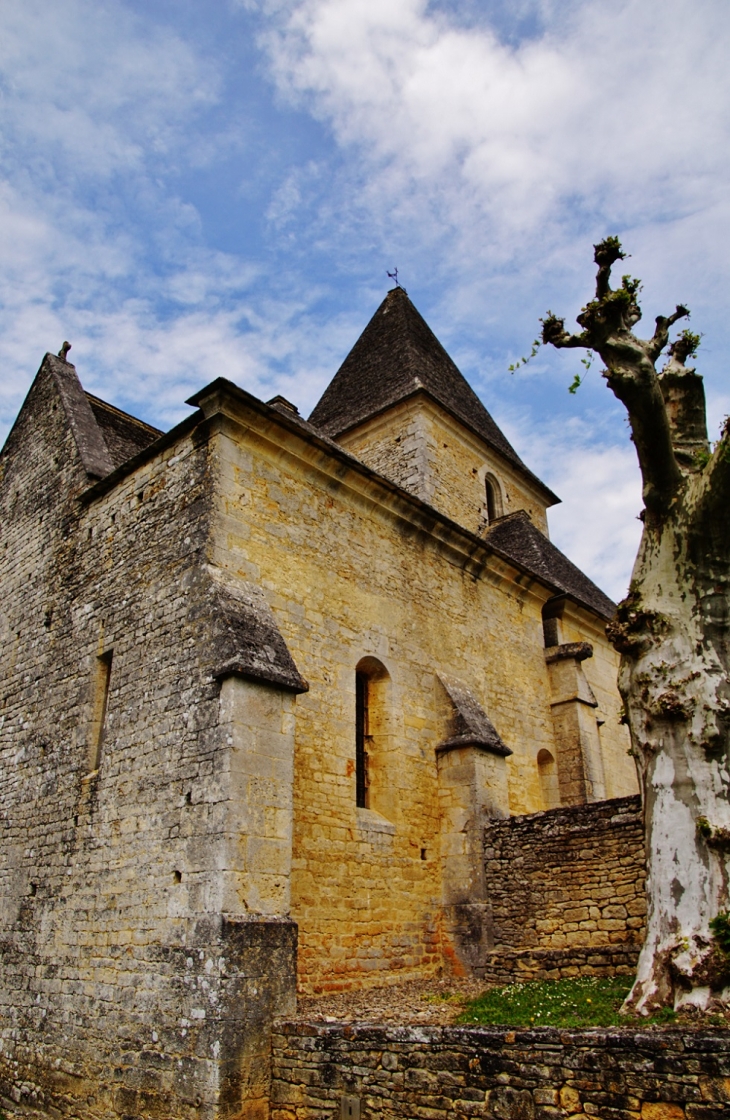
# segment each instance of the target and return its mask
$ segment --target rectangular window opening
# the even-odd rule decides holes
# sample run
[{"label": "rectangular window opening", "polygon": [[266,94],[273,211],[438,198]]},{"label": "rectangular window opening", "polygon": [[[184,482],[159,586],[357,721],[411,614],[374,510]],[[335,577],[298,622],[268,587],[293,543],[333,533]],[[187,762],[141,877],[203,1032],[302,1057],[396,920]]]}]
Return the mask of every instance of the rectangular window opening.
[{"label": "rectangular window opening", "polygon": [[113,655],[113,651],[109,650],[96,659],[96,674],[93,723],[91,737],[90,768],[93,773],[99,769],[106,725],[107,712]]}]

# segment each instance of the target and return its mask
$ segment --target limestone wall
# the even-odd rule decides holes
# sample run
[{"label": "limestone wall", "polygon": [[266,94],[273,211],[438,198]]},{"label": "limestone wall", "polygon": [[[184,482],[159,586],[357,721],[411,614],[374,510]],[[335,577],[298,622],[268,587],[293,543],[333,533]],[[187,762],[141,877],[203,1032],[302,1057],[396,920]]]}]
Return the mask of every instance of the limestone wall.
[{"label": "limestone wall", "polygon": [[477,532],[487,525],[485,477],[488,474],[497,481],[499,516],[521,509],[526,510],[539,530],[547,534],[545,495],[510,463],[427,397],[416,395],[340,437],[339,442],[371,467],[423,499],[471,532]]},{"label": "limestone wall", "polygon": [[[512,753],[489,794],[499,812],[526,813],[543,805],[536,758],[541,749],[555,749],[541,613],[549,591],[458,529],[230,386],[200,394],[204,410],[93,490],[50,382],[39,381],[2,460],[2,554],[0,793],[4,838],[0,859],[0,948],[3,960],[0,1078],[24,1099],[85,1119],[156,1110],[171,1118],[218,1116],[266,1098],[266,1021],[292,1008],[296,920],[300,928],[299,979],[304,991],[380,983],[462,964],[445,923],[444,848],[436,748],[449,731],[438,673],[463,681],[484,708]],[[369,748],[373,770],[371,805],[355,806],[355,668],[364,661],[378,664],[380,713]],[[219,650],[248,643],[269,672],[285,645],[310,691],[273,687],[256,677],[221,682]],[[256,591],[278,624],[280,648],[261,637],[253,615],[235,623],[218,609],[217,586],[242,603]]]},{"label": "limestone wall", "polygon": [[[251,910],[224,896],[226,866],[241,868],[230,846],[230,809],[240,788],[232,755],[242,750],[247,714],[240,704],[231,724],[221,720],[220,686],[214,678],[209,585],[205,580],[211,497],[207,432],[184,426],[153,458],[81,502],[90,485],[53,384],[42,377],[2,459],[2,709],[0,715],[0,803],[4,836],[0,854],[0,1083],[6,1096],[81,1120],[123,1115],[164,1115],[174,1120],[219,1116],[245,1098],[264,1101],[268,1095],[265,1024],[273,1012],[292,1011],[297,929],[286,916]],[[254,796],[249,814],[266,817]]]},{"label": "limestone wall", "polygon": [[507,1030],[503,1028],[407,1027],[293,1022],[280,1024],[274,1039],[271,1120],[329,1120],[333,1117],[351,1117],[355,1120],[389,1120],[394,1117],[446,1120],[482,1117],[497,1120],[587,1120],[591,1117],[620,1120],[720,1120],[730,1109],[730,1053],[723,1033],[664,1030],[658,1032],[610,1031]]},{"label": "limestone wall", "polygon": [[[253,581],[264,589],[292,655],[311,687],[296,702],[292,914],[300,928],[299,981],[303,991],[375,983],[435,970],[452,950],[438,923],[442,894],[436,746],[447,736],[438,672],[456,676],[473,689],[513,755],[508,760],[508,812],[526,812],[542,806],[536,758],[540,748],[554,748],[540,612],[549,592],[486,551],[476,565],[469,556],[470,542],[404,502],[353,466],[335,462],[291,431],[289,436],[245,406],[228,400],[214,459],[222,495],[215,530],[214,563],[233,577]],[[380,770],[377,794],[366,811],[355,805],[355,668],[365,658],[376,658],[386,674],[387,733],[371,745],[371,764]]]},{"label": "limestone wall", "polygon": [[[341,443],[374,469],[403,486],[469,530],[478,533],[487,526],[485,478],[488,474],[498,493],[498,516],[525,509],[538,529],[547,535],[546,495],[502,457],[426,397],[416,395],[339,438]],[[605,620],[567,600],[562,611],[559,642],[591,642],[594,656],[581,665],[595,697],[596,709],[579,713],[585,724],[582,737],[592,738],[601,757],[596,774],[588,777],[589,800],[626,796],[638,791],[635,768],[627,755],[630,740],[622,723],[620,699],[616,686],[619,658],[605,636]],[[561,789],[567,793],[574,785],[573,798],[565,797],[561,803],[582,802],[587,794],[583,767],[577,783],[570,780],[571,759],[554,757],[559,771],[562,760]],[[558,737],[566,735],[563,714],[555,710]],[[552,803],[543,796],[542,802],[532,802],[532,808],[550,808]]]},{"label": "limestone wall", "polygon": [[485,976],[496,982],[580,973],[593,974],[631,971],[645,934],[645,860],[641,811],[638,796],[500,821],[490,821],[484,833],[487,896],[492,908],[494,950],[488,961]]}]

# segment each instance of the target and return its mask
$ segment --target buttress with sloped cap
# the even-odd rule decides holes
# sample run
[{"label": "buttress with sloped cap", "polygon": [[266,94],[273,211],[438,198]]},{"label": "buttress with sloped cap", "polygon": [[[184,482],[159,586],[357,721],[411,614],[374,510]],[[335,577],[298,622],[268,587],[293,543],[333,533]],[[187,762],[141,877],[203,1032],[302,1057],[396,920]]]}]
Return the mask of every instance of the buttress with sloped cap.
[{"label": "buttress with sloped cap", "polygon": [[418,392],[425,392],[538,485],[556,503],[559,499],[526,467],[412,302],[403,288],[397,287],[390,291],[377,310],[310,415],[309,421],[333,439]]}]

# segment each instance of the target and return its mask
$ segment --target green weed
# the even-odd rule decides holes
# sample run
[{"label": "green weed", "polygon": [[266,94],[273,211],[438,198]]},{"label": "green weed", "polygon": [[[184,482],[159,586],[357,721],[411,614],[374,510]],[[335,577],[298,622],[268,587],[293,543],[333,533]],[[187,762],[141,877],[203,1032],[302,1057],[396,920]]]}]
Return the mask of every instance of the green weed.
[{"label": "green weed", "polygon": [[461,1002],[461,997],[457,994],[449,992],[436,992],[424,995],[423,998],[426,1002],[433,1003],[456,1003]]},{"label": "green weed", "polygon": [[576,1028],[617,1026],[627,1021],[619,1015],[620,1008],[631,987],[632,978],[622,976],[609,978],[585,978],[517,983],[505,987],[490,989],[468,1004],[457,1021],[464,1024],[498,1025],[531,1027],[546,1026]]},{"label": "green weed", "polygon": [[730,955],[730,914],[726,911],[721,911],[709,923],[714,939],[724,954]]}]

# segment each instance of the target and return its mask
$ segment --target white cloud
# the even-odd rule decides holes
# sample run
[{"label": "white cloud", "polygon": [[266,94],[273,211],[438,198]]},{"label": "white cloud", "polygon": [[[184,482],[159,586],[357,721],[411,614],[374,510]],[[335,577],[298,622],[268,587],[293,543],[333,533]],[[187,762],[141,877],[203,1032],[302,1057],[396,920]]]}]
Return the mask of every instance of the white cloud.
[{"label": "white cloud", "polygon": [[[283,350],[296,351],[296,302],[285,293],[265,324],[251,302],[262,265],[204,246],[196,209],[176,195],[162,179],[176,166],[201,163],[195,132],[199,111],[215,102],[220,83],[216,68],[171,30],[137,18],[120,2],[26,0],[0,8],[0,238],[4,261],[0,281],[0,425],[7,431],[45,349],[57,349],[65,337],[74,343],[72,356],[87,387],[164,425],[185,414],[184,397],[218,375],[236,376],[251,388],[265,390],[272,373],[265,364]],[[216,158],[216,144],[205,136],[207,159]]]},{"label": "white cloud", "polygon": [[637,516],[642,507],[640,478],[633,447],[598,447],[566,448],[564,439],[554,445],[553,450],[563,461],[555,483],[564,504],[550,511],[551,536],[554,542],[609,595],[617,601],[625,597],[641,534],[641,523]]},{"label": "white cloud", "polygon": [[730,167],[728,133],[728,79],[724,46],[730,27],[730,10],[718,0],[626,0],[611,5],[591,0],[563,15],[548,15],[546,32],[515,47],[503,43],[488,25],[461,27],[445,12],[430,10],[426,0],[300,0],[266,6],[273,22],[265,40],[279,90],[327,121],[342,148],[356,149],[349,176],[358,180],[361,199],[376,214],[387,208],[405,223],[418,223],[430,245],[448,229],[456,257],[469,253],[480,261],[543,256],[576,236],[576,226],[608,222],[623,227],[682,217],[719,201]]},{"label": "white cloud", "polygon": [[[711,427],[727,399],[723,358],[730,212],[724,189],[730,174],[730,77],[725,60],[730,10],[721,0],[630,0],[524,4],[514,18],[536,16],[531,34],[521,39],[500,34],[500,3],[471,7],[467,26],[450,0],[433,5],[424,0],[262,0],[270,23],[264,41],[279,93],[309,110],[330,128],[345,161],[338,180],[339,212],[327,216],[334,238],[362,237],[399,251],[401,268],[430,280],[432,322],[493,408],[497,394],[508,393],[501,370],[530,346],[540,314],[550,306],[570,320],[591,291],[590,241],[609,232],[621,233],[634,258],[626,265],[645,279],[645,331],[651,334],[653,317],[683,299],[697,312],[692,324],[706,333],[699,365],[708,380]],[[525,390],[514,442],[565,501],[550,515],[555,541],[613,596],[624,594],[640,533],[640,482],[631,444],[604,386],[611,423],[592,423],[584,405],[581,430],[566,425],[567,360],[553,357],[521,374],[521,384],[537,389],[532,411]],[[562,416],[552,427],[536,412],[547,407]],[[486,369],[479,348],[493,353]]]},{"label": "white cloud", "polygon": [[179,144],[181,130],[194,107],[214,101],[217,91],[216,72],[179,37],[167,29],[137,19],[121,3],[62,0],[54,5],[46,0],[10,0],[0,12],[0,66],[4,95],[0,107],[6,155],[11,164],[22,161],[23,167],[36,178],[99,176],[134,172],[150,160],[169,152]]}]

